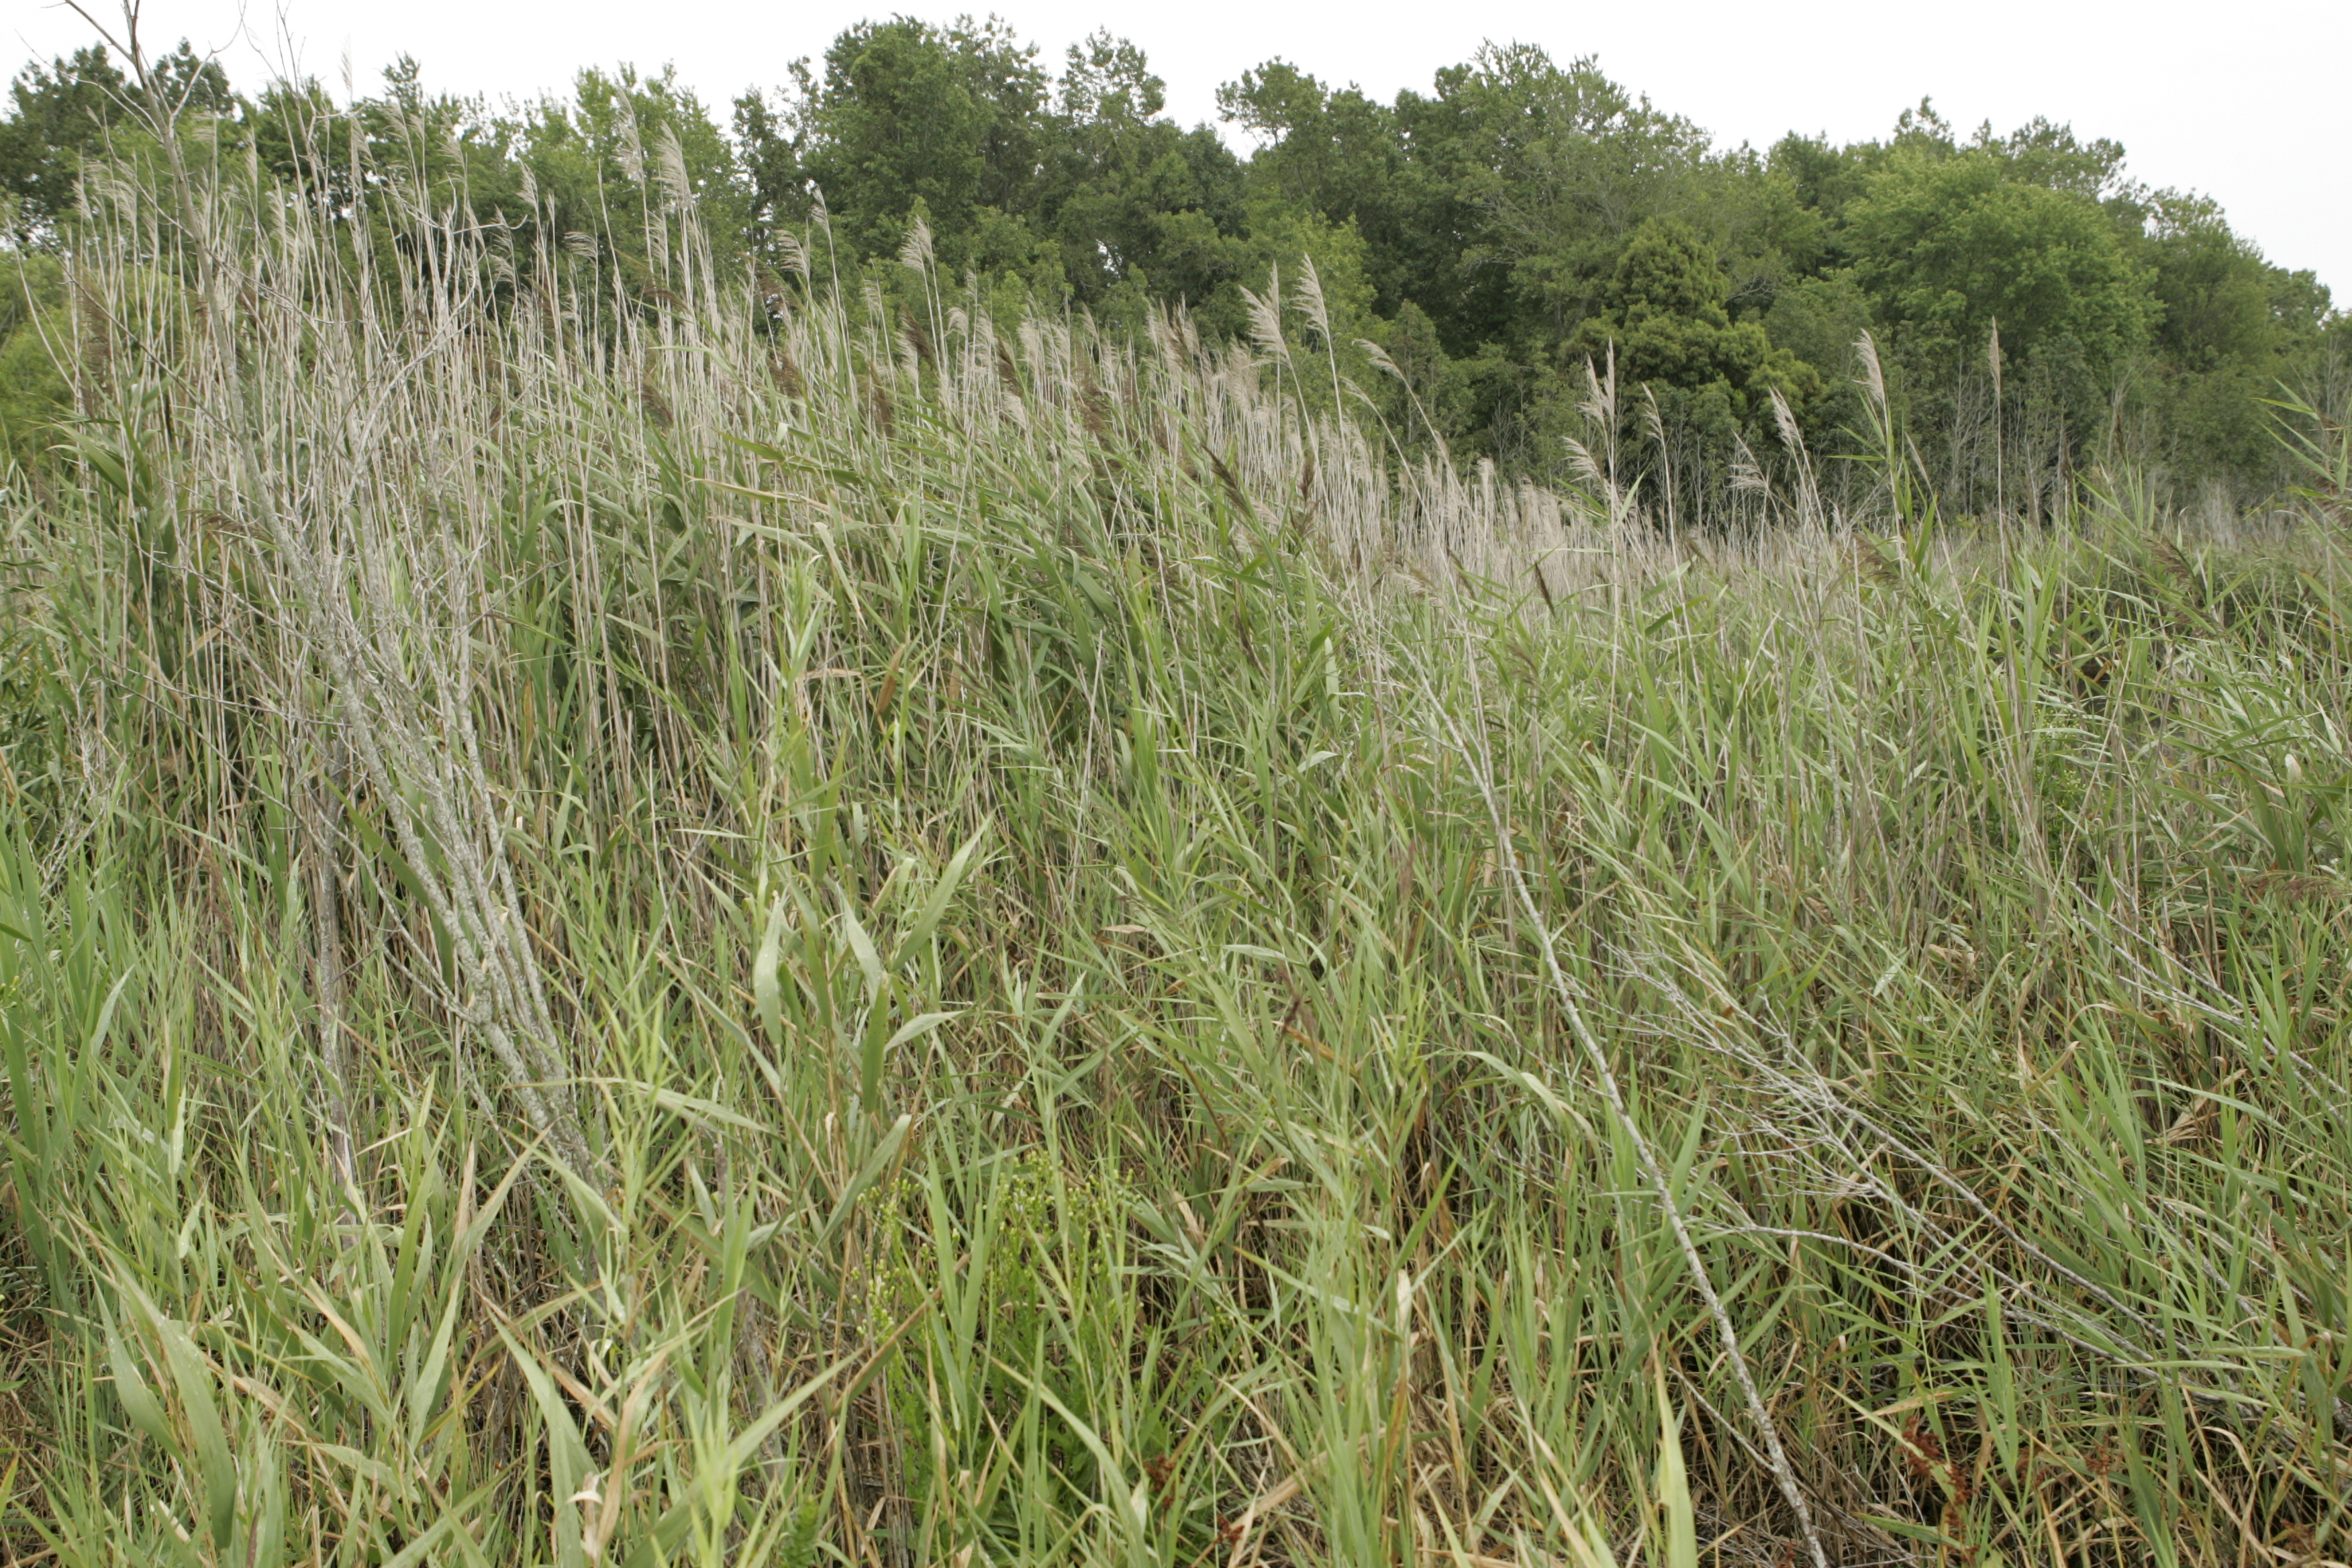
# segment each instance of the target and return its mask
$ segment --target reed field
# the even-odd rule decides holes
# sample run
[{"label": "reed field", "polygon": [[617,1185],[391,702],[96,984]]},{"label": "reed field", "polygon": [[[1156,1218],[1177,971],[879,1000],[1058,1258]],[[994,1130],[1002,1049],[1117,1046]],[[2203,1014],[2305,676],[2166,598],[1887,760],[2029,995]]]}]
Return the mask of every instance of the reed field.
[{"label": "reed field", "polygon": [[2090,473],[2070,513],[2033,530],[1934,516],[1883,395],[1876,469],[1757,455],[1730,518],[1664,526],[1597,433],[1572,495],[1404,459],[1326,342],[1312,269],[1268,287],[1252,343],[1208,342],[1178,313],[1133,342],[1069,314],[993,320],[913,235],[889,289],[839,266],[816,226],[792,277],[733,277],[702,245],[680,164],[645,222],[650,281],[440,217],[368,170],[350,207],[307,202],[166,137],[150,169],[92,178],[56,348],[77,412],[0,501],[0,1017],[7,1144],[0,1259],[0,1543],[22,1563],[280,1564],[1297,1565],[2325,1564],[2352,1560],[2351,572],[2343,427],[2283,410],[2308,488],[2261,517],[2193,526],[2130,471]]}]

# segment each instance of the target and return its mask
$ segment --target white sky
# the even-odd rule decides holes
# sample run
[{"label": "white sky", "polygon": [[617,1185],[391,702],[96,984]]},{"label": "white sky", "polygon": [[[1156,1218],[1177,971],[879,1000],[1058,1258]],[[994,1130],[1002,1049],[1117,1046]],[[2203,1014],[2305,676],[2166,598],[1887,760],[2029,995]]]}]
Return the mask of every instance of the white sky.
[{"label": "white sky", "polygon": [[[1402,0],[1199,0],[1123,9],[1090,0],[1000,0],[1001,14],[1058,66],[1063,47],[1100,26],[1135,39],[1170,86],[1170,111],[1187,123],[1213,119],[1216,85],[1276,55],[1334,84],[1356,83],[1382,100],[1464,58],[1485,38],[1538,42],[1562,60],[1589,52],[1617,80],[1705,126],[1720,143],[1767,145],[1785,131],[1826,132],[1839,142],[1879,135],[1924,94],[1963,131],[1988,118],[2002,132],[2038,113],[2124,142],[2136,177],[2210,194],[2274,262],[2312,269],[2352,309],[2352,123],[2343,83],[2352,51],[2352,2],[2279,0],[2239,13],[2208,0],[1980,0],[1969,5],[1806,0],[1789,5],[1698,0],[1575,6],[1512,0],[1449,5]],[[676,63],[680,78],[719,109],[747,86],[781,84],[793,58],[818,55],[845,26],[898,7],[938,20],[956,10],[922,1],[573,0],[568,4],[488,0],[147,0],[146,37],[216,49],[240,88],[258,86],[285,58],[289,37],[299,67],[339,89],[346,59],[365,91],[399,53],[417,57],[430,89],[500,98],[562,89],[584,65]],[[0,3],[0,64],[51,57],[89,37],[79,18],[46,0]]]}]

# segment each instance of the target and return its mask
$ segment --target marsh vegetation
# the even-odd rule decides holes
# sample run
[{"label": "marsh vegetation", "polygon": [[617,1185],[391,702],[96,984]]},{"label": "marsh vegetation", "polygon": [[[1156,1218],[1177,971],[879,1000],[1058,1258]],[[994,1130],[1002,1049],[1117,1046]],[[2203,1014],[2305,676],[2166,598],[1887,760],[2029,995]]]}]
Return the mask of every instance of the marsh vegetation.
[{"label": "marsh vegetation", "polygon": [[2315,407],[2277,411],[2294,485],[2251,513],[2186,511],[2143,468],[2084,464],[2031,516],[1956,517],[1864,343],[1848,461],[1814,456],[1792,416],[1696,521],[1638,481],[1605,352],[1579,390],[1573,463],[1542,487],[1383,423],[1308,258],[1258,291],[1237,337],[1155,304],[1129,331],[1062,308],[1011,314],[904,230],[887,290],[836,266],[824,220],[794,232],[783,279],[715,249],[676,141],[643,145],[644,221],[621,242],[485,224],[348,142],[309,147],[317,189],[163,127],[138,156],[87,173],[51,360],[71,402],[0,496],[0,1047],[5,1065],[5,1538],[16,1559],[78,1563],[2322,1563],[2352,1552],[2352,1023],[2347,1023],[2352,609],[2346,428]]}]

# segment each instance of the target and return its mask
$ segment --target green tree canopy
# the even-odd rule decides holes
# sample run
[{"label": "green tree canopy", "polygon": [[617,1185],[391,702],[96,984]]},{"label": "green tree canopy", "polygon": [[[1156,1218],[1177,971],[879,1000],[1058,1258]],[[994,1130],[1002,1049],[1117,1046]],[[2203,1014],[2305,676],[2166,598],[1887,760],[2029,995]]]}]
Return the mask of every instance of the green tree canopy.
[{"label": "green tree canopy", "polygon": [[836,39],[820,67],[794,66],[795,87],[781,109],[758,93],[738,100],[735,123],[757,210],[768,222],[809,220],[821,192],[835,241],[856,260],[894,255],[915,216],[927,222],[938,259],[950,277],[972,271],[1016,279],[1035,291],[1115,310],[1151,299],[1203,301],[1231,289],[1247,264],[1234,244],[1245,224],[1242,164],[1209,129],[1184,130],[1164,117],[1165,88],[1134,44],[1100,31],[1069,49],[1058,78],[999,22],[935,25],[904,17],[854,27]]},{"label": "green tree canopy", "polygon": [[1891,161],[1847,216],[1856,276],[1920,363],[1940,370],[1984,355],[1997,322],[2005,353],[2021,362],[2060,354],[2076,356],[2093,377],[2104,380],[2147,344],[2162,313],[2147,272],[2132,257],[2113,219],[2093,194],[2022,179],[2008,160],[1990,150],[1972,149],[1944,157],[1901,156]]},{"label": "green tree canopy", "polygon": [[74,205],[74,186],[86,155],[103,143],[110,128],[144,109],[217,114],[232,111],[236,104],[226,76],[215,61],[197,56],[184,39],[172,51],[150,62],[149,76],[158,103],[147,106],[139,89],[101,46],[91,46],[47,64],[33,63],[11,85],[12,115],[0,122],[0,192],[16,199],[15,237],[21,243],[47,236]]},{"label": "green tree canopy", "polygon": [[1687,222],[1667,218],[1651,220],[1633,235],[1600,294],[1598,312],[1585,321],[1567,344],[1570,356],[1597,363],[1612,356],[1620,384],[1643,387],[1657,398],[1661,415],[1711,442],[1721,443],[1743,427],[1769,427],[1773,419],[1769,395],[1778,390],[1801,419],[1822,392],[1822,376],[1788,350],[1775,348],[1759,321],[1733,321],[1725,304],[1730,283],[1712,247]]},{"label": "green tree canopy", "polygon": [[895,250],[910,215],[925,213],[951,268],[973,260],[968,237],[984,229],[983,212],[1024,223],[1038,207],[1051,76],[1003,23],[961,21],[945,28],[902,16],[882,23],[862,23],[841,35],[825,54],[820,73],[795,67],[799,92],[793,116],[798,176],[821,190],[845,238],[866,253]]}]

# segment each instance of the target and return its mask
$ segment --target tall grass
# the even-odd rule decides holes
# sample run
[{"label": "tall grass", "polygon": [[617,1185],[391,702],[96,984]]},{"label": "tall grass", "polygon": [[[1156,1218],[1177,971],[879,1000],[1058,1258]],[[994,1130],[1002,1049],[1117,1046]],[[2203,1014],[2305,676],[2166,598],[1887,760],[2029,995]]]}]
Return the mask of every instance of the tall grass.
[{"label": "tall grass", "polygon": [[992,321],[908,247],[919,309],[812,265],[783,283],[722,276],[677,180],[648,223],[660,287],[615,294],[582,263],[441,221],[387,172],[359,220],[191,156],[184,185],[101,182],[73,267],[79,413],[53,467],[9,479],[0,1030],[9,1100],[6,1539],[16,1555],[78,1563],[1528,1563],[2325,1562],[2352,1556],[2352,1125],[2345,961],[2352,595],[2325,474],[2304,526],[2263,542],[2198,539],[2121,477],[2063,529],[2021,541],[1853,529],[1800,463],[1757,464],[1742,493],[1786,526],[1751,542],[1662,538],[1593,453],[1594,496],[1559,498],[1401,464],[1289,349],[1277,285],[1255,352],[1202,343],[1181,317],[1131,345],[1061,317]]}]

